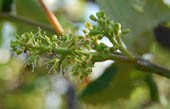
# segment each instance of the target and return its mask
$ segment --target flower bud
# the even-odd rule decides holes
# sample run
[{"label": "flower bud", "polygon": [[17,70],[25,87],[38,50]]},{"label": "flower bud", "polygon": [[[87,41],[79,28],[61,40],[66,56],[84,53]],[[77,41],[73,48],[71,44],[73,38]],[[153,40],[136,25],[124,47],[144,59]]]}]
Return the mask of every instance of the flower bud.
[{"label": "flower bud", "polygon": [[85,25],[87,29],[92,29],[92,27],[90,23],[88,22],[86,22]]},{"label": "flower bud", "polygon": [[90,15],[90,19],[94,21],[97,21],[97,19],[94,15]]}]

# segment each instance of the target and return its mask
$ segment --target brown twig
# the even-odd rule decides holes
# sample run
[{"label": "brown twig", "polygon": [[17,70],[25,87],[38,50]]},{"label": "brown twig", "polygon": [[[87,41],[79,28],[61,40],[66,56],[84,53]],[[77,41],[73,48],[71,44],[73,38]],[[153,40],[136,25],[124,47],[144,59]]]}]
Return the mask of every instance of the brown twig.
[{"label": "brown twig", "polygon": [[55,16],[45,5],[42,0],[38,0],[39,3],[48,17],[49,20],[57,34],[59,35],[63,34],[64,31],[61,25],[58,20]]}]

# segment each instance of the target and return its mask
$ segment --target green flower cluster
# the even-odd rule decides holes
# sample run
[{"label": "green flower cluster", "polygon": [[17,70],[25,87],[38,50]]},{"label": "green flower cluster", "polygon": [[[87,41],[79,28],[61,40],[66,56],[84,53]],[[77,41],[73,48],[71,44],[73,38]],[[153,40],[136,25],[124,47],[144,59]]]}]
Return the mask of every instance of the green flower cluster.
[{"label": "green flower cluster", "polygon": [[[93,60],[94,54],[104,54],[113,53],[114,50],[115,52],[119,50],[127,56],[133,60],[133,56],[125,49],[122,43],[123,43],[120,37],[123,33],[121,31],[121,25],[118,23],[113,22],[110,18],[105,15],[104,12],[99,12],[95,15],[97,16],[91,15],[90,17],[95,23],[92,27],[90,23],[85,24],[87,30],[82,30],[85,34],[85,36],[78,36],[70,34],[64,34],[60,36],[54,35],[50,37],[50,36],[46,35],[46,33],[41,31],[40,28],[37,33],[25,33],[20,36],[16,36],[16,40],[15,41],[11,41],[11,46],[12,50],[16,52],[18,55],[22,53],[27,53],[28,55],[27,64],[33,66],[33,68],[37,65],[41,64],[45,65],[49,68],[49,72],[59,72],[63,74],[68,74],[66,73],[72,72],[71,74],[79,76],[81,78],[88,76],[91,72],[95,61]],[[113,47],[109,47],[103,43],[99,43],[99,42],[103,37],[107,37],[113,45]]]},{"label": "green flower cluster", "polygon": [[104,12],[102,11],[97,13],[96,12],[96,16],[92,15],[90,16],[91,20],[92,20],[97,24],[90,27],[89,24],[85,27],[88,27],[89,31],[88,36],[89,34],[89,38],[90,37],[98,36],[98,39],[102,39],[103,37],[107,37],[110,41],[112,43],[113,47],[109,48],[105,44],[101,43],[100,42],[100,46],[99,44],[96,49],[99,51],[103,51],[103,48],[105,48],[105,51],[112,52],[118,50],[119,50],[125,55],[129,57],[129,58],[133,60],[134,58],[132,54],[126,49],[122,40],[121,41],[121,36],[122,36],[128,33],[129,31],[129,29],[127,29],[124,31],[122,31],[121,26],[121,24],[116,22],[115,22],[108,17],[110,16],[106,16]]},{"label": "green flower cluster", "polygon": [[16,52],[18,55],[24,52],[28,54],[27,64],[33,66],[33,68],[40,63],[49,67],[49,72],[58,72],[58,71],[64,74],[67,72],[71,72],[72,71],[74,75],[78,75],[82,78],[90,73],[93,66],[90,54],[86,53],[88,51],[92,48],[89,47],[93,45],[91,41],[87,38],[82,36],[74,36],[67,34],[60,36],[55,35],[51,37],[46,35],[46,33],[44,33],[40,30],[36,33],[25,33],[20,36],[17,36],[15,41],[11,41],[11,46],[12,50]]}]

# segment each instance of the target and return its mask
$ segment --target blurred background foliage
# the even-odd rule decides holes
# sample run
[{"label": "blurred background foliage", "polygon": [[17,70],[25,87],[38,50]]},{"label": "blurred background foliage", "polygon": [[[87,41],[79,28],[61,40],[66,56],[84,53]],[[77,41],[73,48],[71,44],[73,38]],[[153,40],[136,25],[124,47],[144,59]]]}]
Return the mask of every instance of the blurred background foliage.
[{"label": "blurred background foliage", "polygon": [[[38,26],[24,21],[21,19],[26,19],[26,21],[32,21],[38,24],[43,24],[47,29],[41,28],[49,34],[55,34],[46,16],[36,0],[0,0],[0,69],[0,109],[53,109],[66,109],[66,85],[65,81],[60,78],[55,74],[47,74],[48,69],[41,67],[36,68],[33,73],[31,68],[27,65],[25,68],[24,64],[26,57],[24,54],[17,56],[10,51],[10,40],[14,39],[17,34],[21,34],[25,32],[37,31]],[[98,11],[99,7],[103,10],[113,19],[122,23],[123,28],[131,28],[131,33],[126,37],[124,37],[125,42],[130,50],[133,53],[151,61],[159,64],[167,68],[170,68],[170,31],[168,23],[170,19],[170,4],[168,0],[92,0],[44,0],[45,3],[51,11],[53,11],[67,32],[77,34],[82,34],[81,29],[84,29],[83,25],[84,21],[89,21],[88,16]],[[166,78],[155,75],[149,75],[145,72],[138,71],[131,65],[117,62],[107,61],[106,62],[96,63],[90,78],[88,78],[89,83],[80,83],[74,80],[73,84],[75,85],[79,103],[81,109],[166,109],[170,108],[170,80]],[[109,44],[108,40],[102,39],[104,43]]]}]

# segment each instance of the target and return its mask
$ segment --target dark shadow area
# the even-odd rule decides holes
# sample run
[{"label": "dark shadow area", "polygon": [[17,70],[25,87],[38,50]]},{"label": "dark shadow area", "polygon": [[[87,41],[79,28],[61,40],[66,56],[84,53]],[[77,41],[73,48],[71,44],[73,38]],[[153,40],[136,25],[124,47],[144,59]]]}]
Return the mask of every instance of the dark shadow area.
[{"label": "dark shadow area", "polygon": [[154,27],[154,34],[156,39],[159,43],[165,47],[170,49],[170,28],[169,28],[163,24],[158,25],[155,29]]}]

